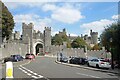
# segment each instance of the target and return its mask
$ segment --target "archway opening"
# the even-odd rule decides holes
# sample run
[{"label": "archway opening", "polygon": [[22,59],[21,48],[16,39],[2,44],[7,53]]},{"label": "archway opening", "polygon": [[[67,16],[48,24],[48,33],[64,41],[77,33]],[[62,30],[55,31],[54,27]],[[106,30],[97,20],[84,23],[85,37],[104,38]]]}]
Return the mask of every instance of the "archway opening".
[{"label": "archway opening", "polygon": [[36,53],[34,54],[39,55],[43,55],[43,45],[41,44],[37,44],[35,48],[36,49]]}]

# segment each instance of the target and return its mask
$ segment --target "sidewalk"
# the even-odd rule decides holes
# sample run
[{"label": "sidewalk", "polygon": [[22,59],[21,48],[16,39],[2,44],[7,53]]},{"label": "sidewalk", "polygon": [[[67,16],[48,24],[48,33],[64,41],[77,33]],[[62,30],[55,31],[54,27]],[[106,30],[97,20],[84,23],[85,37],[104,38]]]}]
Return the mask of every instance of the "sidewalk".
[{"label": "sidewalk", "polygon": [[85,69],[97,71],[104,72],[112,73],[120,75],[120,69],[116,69],[112,70],[112,69],[107,70],[94,68],[81,65],[77,65],[73,64],[65,63],[57,61],[55,61],[56,63],[61,64],[68,66],[80,68],[84,68]]}]

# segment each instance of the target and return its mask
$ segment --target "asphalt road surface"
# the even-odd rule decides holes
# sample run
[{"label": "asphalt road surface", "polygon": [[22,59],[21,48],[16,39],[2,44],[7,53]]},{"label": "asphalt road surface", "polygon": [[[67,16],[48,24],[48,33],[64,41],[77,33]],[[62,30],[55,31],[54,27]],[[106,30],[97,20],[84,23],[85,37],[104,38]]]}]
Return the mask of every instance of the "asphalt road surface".
[{"label": "asphalt road surface", "polygon": [[[114,80],[118,80],[117,77],[118,79],[118,75],[110,73],[95,71],[90,70],[86,69],[73,67],[67,66],[60,64],[55,63],[56,58],[48,57],[39,57],[35,58],[35,60],[33,60],[30,62],[25,63],[21,64],[19,64],[19,66],[14,67],[14,78],[17,79],[43,79],[54,80],[58,79],[69,80],[83,80],[81,79],[86,80],[111,80],[109,79]],[[5,66],[1,68],[0,71],[1,72],[2,70],[2,76],[4,79],[5,75]]]}]

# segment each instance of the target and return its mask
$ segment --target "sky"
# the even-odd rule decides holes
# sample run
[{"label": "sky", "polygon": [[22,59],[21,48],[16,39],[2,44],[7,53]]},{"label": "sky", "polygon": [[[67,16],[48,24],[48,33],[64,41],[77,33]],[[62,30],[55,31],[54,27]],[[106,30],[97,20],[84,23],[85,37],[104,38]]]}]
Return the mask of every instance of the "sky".
[{"label": "sky", "polygon": [[36,30],[40,30],[42,33],[45,27],[51,27],[52,31],[51,30],[52,35],[54,35],[60,31],[62,31],[63,28],[65,28],[67,32],[67,34],[69,34],[72,36],[79,36],[82,34],[86,34],[90,35],[89,33],[91,29],[95,32],[98,32],[99,35],[103,32],[105,27],[115,22],[118,18],[118,2],[4,2],[5,6],[6,5],[13,16],[15,23],[14,31],[20,31],[22,34],[22,22],[24,22],[28,25],[31,21],[34,25],[34,29]]}]

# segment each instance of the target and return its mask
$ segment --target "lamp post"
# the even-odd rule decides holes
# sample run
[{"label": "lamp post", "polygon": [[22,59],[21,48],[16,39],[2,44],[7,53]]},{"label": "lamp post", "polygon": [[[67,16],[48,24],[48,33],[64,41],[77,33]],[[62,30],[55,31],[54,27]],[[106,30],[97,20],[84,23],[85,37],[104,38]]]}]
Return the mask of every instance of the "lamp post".
[{"label": "lamp post", "polygon": [[112,44],[113,41],[111,37],[110,39],[110,43],[111,43],[110,47],[111,55],[111,68],[114,69],[114,62],[112,61],[114,61],[113,57],[113,53]]}]

